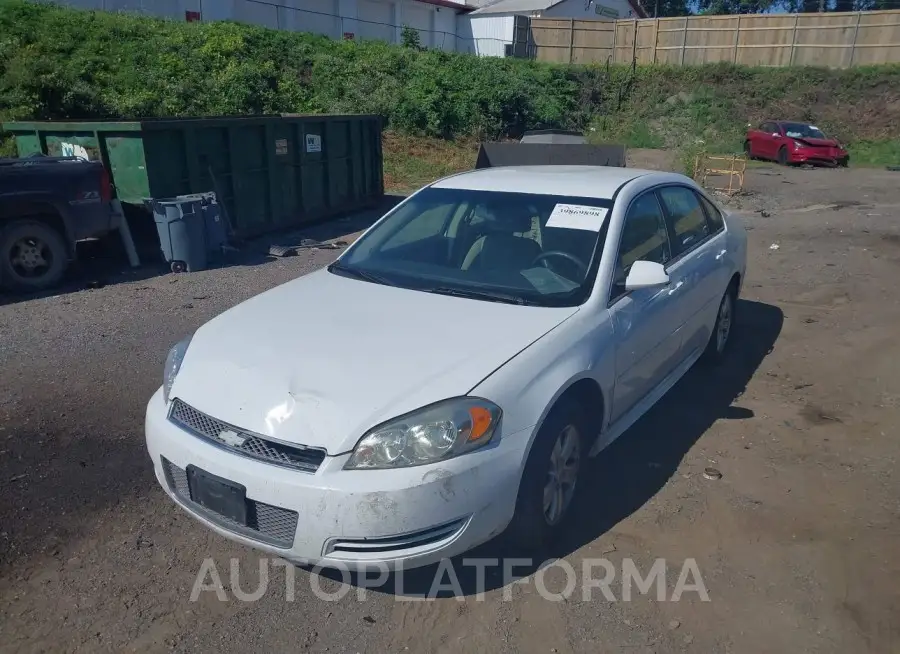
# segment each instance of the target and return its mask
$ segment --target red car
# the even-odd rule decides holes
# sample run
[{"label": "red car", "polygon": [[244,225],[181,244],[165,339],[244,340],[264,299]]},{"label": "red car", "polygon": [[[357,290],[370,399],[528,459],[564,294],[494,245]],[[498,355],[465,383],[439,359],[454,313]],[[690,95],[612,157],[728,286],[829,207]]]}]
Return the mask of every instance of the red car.
[{"label": "red car", "polygon": [[765,121],[757,129],[748,129],[744,146],[747,157],[774,160],[783,165],[803,163],[846,166],[849,161],[849,154],[836,139],[829,138],[820,129],[807,123],[779,121]]}]

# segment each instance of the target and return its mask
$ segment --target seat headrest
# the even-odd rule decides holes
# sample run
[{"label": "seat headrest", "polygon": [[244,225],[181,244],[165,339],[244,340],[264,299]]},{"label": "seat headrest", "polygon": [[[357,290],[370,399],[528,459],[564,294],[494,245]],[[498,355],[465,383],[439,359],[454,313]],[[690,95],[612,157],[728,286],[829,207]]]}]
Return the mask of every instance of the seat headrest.
[{"label": "seat headrest", "polygon": [[478,213],[484,220],[484,226],[487,231],[498,233],[509,233],[528,232],[533,228],[531,212],[524,206],[507,205],[509,206],[486,206],[479,209]]}]

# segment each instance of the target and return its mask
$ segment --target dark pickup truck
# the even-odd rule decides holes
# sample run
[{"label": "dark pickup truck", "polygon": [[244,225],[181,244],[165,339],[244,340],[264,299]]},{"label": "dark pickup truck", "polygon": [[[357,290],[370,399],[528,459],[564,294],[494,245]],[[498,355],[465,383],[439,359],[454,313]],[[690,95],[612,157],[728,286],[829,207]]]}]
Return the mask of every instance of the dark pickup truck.
[{"label": "dark pickup truck", "polygon": [[116,224],[112,206],[112,189],[109,176],[102,163],[73,157],[52,157],[37,155],[24,158],[0,159],[0,288],[12,291],[27,291],[44,289],[55,285],[61,280],[69,263],[75,257],[75,243],[80,240],[102,236],[112,230]]}]

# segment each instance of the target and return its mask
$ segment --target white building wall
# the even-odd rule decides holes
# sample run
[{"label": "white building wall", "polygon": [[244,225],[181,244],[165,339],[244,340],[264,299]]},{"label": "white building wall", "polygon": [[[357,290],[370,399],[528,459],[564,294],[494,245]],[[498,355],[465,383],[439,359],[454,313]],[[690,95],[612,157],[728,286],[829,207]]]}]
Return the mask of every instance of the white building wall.
[{"label": "white building wall", "polygon": [[[377,0],[354,0],[357,22],[357,27],[353,37],[360,39],[377,39],[392,42],[396,42],[396,8],[394,4]],[[352,15],[353,9],[348,6],[346,13]]]},{"label": "white building wall", "polygon": [[434,19],[435,17],[434,27],[435,31],[434,36],[435,42],[433,47],[447,51],[455,51],[459,42],[457,38],[457,14],[453,9],[442,7],[435,7]]},{"label": "white building wall", "polygon": [[[198,8],[198,12],[202,3],[202,20],[207,21],[228,20],[233,19],[235,12],[234,10],[235,0],[220,0],[216,2],[203,1],[197,0]],[[71,4],[71,0],[67,1]]]},{"label": "white building wall", "polygon": [[402,26],[406,26],[418,30],[420,38],[421,45],[425,47],[433,47],[433,24],[432,19],[435,7],[414,2],[405,2],[400,3],[401,13],[401,19],[400,21],[402,33]]},{"label": "white building wall", "polygon": [[452,50],[456,49],[456,12],[451,8],[437,6],[413,0],[128,0],[57,0],[62,3],[81,8],[114,11],[132,11],[185,21],[185,11],[202,12],[202,21],[235,20],[276,29],[317,33],[334,38],[379,39],[400,44],[403,24],[419,30],[421,43],[425,47]]},{"label": "white building wall", "polygon": [[480,56],[494,56],[501,57],[505,56],[505,46],[512,43],[514,34],[514,14],[491,14],[482,16],[476,15],[469,16],[463,15],[457,16],[457,51],[474,53]]},{"label": "white building wall", "polygon": [[[276,29],[314,33],[320,34],[334,38],[341,38],[342,28],[340,0],[279,0],[277,10]],[[248,16],[253,17],[253,5],[259,4],[243,0],[239,0],[248,3],[250,11]],[[240,20],[253,22],[249,18]]]},{"label": "white building wall", "polygon": [[628,19],[637,17],[631,5],[625,0],[592,0],[588,2],[584,0],[566,0],[541,12],[541,17],[550,18],[594,19],[605,20]]}]

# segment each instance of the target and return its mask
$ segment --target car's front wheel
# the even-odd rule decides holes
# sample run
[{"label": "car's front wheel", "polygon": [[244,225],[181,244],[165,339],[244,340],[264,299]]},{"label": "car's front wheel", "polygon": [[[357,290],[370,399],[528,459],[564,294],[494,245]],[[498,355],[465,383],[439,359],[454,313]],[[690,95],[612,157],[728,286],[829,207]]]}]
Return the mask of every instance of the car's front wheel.
[{"label": "car's front wheel", "polygon": [[783,145],[779,150],[777,156],[777,160],[779,164],[785,166],[789,164],[788,152],[787,148]]},{"label": "car's front wheel", "polygon": [[541,427],[530,452],[520,485],[515,515],[507,533],[517,545],[528,549],[540,551],[550,545],[563,532],[571,517],[573,504],[579,488],[579,479],[586,461],[588,452],[588,422],[583,409],[579,404],[564,399],[553,408]]}]

